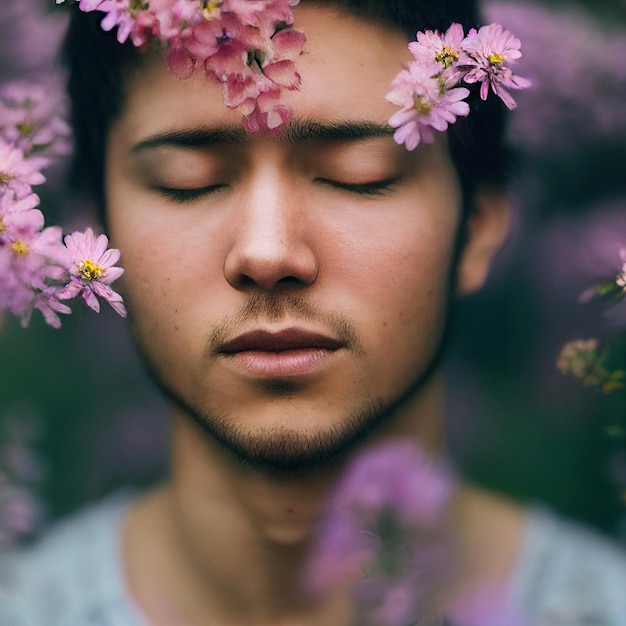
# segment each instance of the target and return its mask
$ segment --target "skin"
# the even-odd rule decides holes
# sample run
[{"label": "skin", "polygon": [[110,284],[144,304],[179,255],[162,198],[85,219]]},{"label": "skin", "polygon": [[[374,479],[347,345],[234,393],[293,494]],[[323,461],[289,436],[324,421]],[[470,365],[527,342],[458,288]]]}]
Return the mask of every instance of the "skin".
[{"label": "skin", "polygon": [[[388,135],[359,139],[303,141],[293,136],[300,127],[365,124],[382,128],[394,110],[384,97],[395,74],[407,59],[406,41],[397,32],[309,4],[296,9],[296,24],[307,32],[307,49],[298,62],[304,86],[285,97],[299,123],[280,135],[261,133],[201,147],[180,146],[180,132],[196,136],[219,129],[240,129],[240,115],[224,108],[220,89],[199,75],[181,82],[167,72],[161,60],[148,60],[129,77],[126,104],[110,135],[107,153],[108,220],[112,241],[123,253],[125,293],[138,346],[172,402],[172,478],[161,488],[131,508],[125,524],[124,559],[131,595],[151,624],[349,624],[350,606],[344,589],[314,605],[302,594],[298,579],[325,496],[348,457],[362,447],[395,434],[414,438],[432,452],[443,450],[443,384],[438,357],[452,295],[477,289],[507,228],[501,201],[485,193],[469,223],[470,238],[454,268],[461,202],[459,186],[443,137],[409,154]],[[469,578],[500,579],[510,568],[521,527],[520,514],[497,500],[477,507],[504,529],[501,548],[491,564],[474,550],[484,532],[471,490],[460,490],[451,508],[450,533],[460,540],[459,575],[442,596],[453,597]],[[215,350],[215,345],[252,330],[278,331],[294,327],[342,341],[339,349],[318,354],[304,370],[268,373],[244,367]],[[375,193],[362,187],[390,179],[395,182]],[[204,190],[184,195],[171,189]]]}]

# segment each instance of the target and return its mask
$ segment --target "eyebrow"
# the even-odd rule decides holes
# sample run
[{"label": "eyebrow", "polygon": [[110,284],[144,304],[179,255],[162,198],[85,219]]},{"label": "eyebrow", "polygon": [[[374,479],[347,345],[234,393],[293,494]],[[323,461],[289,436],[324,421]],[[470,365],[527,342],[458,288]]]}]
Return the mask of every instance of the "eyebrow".
[{"label": "eyebrow", "polygon": [[[280,142],[291,144],[297,144],[311,142],[342,141],[353,141],[392,136],[395,130],[385,123],[363,120],[335,122],[295,118],[288,123],[278,136]],[[164,146],[187,148],[208,148],[219,145],[240,145],[248,142],[251,135],[240,126],[221,126],[219,127],[203,127],[187,129],[174,129],[155,134],[140,141],[132,147],[132,152],[137,153]]]}]

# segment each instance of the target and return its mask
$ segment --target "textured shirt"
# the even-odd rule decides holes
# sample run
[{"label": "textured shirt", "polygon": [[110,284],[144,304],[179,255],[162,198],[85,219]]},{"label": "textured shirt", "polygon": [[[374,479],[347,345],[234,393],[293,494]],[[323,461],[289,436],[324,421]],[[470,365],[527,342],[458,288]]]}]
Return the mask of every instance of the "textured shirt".
[{"label": "textured shirt", "polygon": [[[0,557],[0,626],[150,626],[134,604],[125,585],[121,553],[121,521],[131,498],[126,494],[118,494],[58,525],[33,547]],[[542,509],[530,509],[526,532],[511,581],[509,603],[524,614],[522,626],[626,626],[626,554],[622,549],[578,526],[564,521]]]}]

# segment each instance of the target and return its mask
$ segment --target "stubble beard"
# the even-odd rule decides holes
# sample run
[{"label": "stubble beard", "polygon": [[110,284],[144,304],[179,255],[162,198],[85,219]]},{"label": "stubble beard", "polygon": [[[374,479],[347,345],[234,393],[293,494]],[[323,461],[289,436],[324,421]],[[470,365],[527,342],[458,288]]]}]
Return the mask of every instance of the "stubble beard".
[{"label": "stubble beard", "polygon": [[[276,428],[261,427],[255,428],[238,426],[237,416],[218,411],[207,405],[200,407],[186,400],[167,379],[166,375],[150,357],[134,332],[135,342],[149,375],[167,399],[198,427],[199,432],[218,444],[240,464],[263,472],[304,471],[311,470],[340,459],[391,421],[398,412],[424,388],[439,368],[448,338],[449,316],[443,324],[440,339],[428,361],[409,381],[392,396],[380,398],[368,398],[349,414],[335,417],[325,430],[297,430],[286,427]],[[279,319],[287,310],[318,321],[321,315],[300,298],[290,297],[279,300],[261,297],[252,299],[233,319],[240,320],[261,313],[268,319]],[[269,382],[267,390],[275,399],[297,393],[292,380],[275,380]],[[342,320],[332,320],[327,317],[324,321],[347,333],[351,349],[358,353],[361,349],[358,339],[350,330],[350,324]],[[229,322],[222,325],[212,333],[213,337],[222,335]]]},{"label": "stubble beard", "polygon": [[205,435],[217,442],[241,464],[259,471],[303,471],[315,469],[342,458],[370,436],[392,420],[395,414],[420,391],[437,368],[429,367],[427,372],[411,383],[404,391],[392,398],[375,400],[371,399],[347,416],[336,418],[336,422],[325,430],[311,431],[290,430],[286,428],[265,428],[251,429],[237,426],[234,418],[208,410],[200,410],[186,402],[169,387],[157,382],[159,387],[169,400],[196,424]]}]

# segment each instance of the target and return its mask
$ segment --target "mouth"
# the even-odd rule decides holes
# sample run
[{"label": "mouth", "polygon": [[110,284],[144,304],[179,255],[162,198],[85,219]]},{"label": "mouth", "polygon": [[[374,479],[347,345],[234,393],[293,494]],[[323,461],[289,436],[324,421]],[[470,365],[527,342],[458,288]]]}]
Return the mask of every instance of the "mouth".
[{"label": "mouth", "polygon": [[240,374],[257,378],[280,378],[302,376],[316,372],[328,361],[332,354],[345,347],[344,343],[330,336],[298,328],[290,328],[275,332],[257,330],[245,333],[219,346],[217,353],[225,359],[229,367],[235,368]]},{"label": "mouth", "polygon": [[333,351],[340,349],[344,344],[334,338],[301,329],[291,328],[274,333],[262,330],[245,333],[225,343],[217,351],[222,354],[229,355],[245,352],[262,352],[279,353],[294,350],[313,349]]}]

